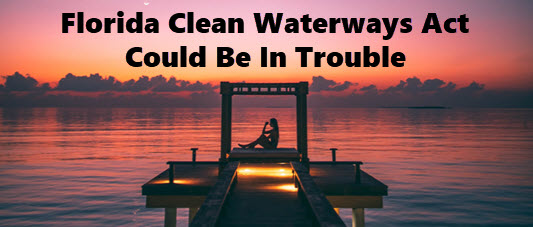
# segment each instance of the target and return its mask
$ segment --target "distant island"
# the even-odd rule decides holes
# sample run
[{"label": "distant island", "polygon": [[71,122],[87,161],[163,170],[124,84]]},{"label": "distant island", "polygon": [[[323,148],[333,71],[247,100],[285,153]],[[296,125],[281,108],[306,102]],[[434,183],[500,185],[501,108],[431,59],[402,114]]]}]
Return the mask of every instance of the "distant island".
[{"label": "distant island", "polygon": [[451,107],[441,106],[399,106],[395,107],[381,107],[384,108],[399,108],[416,109],[451,109]]}]

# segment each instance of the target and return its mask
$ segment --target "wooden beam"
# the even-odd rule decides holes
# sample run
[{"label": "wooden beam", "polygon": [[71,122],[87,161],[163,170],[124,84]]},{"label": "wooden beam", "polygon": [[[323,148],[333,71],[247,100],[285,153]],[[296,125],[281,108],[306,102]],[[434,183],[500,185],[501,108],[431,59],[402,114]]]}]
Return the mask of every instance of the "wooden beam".
[{"label": "wooden beam", "polygon": [[199,209],[199,207],[189,207],[189,223],[192,223],[192,221],[197,213]]},{"label": "wooden beam", "polygon": [[196,195],[192,196],[186,195],[187,196],[181,195],[148,195],[146,198],[146,208],[183,208],[196,207],[200,207],[205,200],[206,196],[200,196]]},{"label": "wooden beam", "polygon": [[291,162],[291,165],[295,173],[295,177],[297,178],[299,187],[299,192],[302,192],[304,194],[310,208],[315,217],[318,226],[345,226],[342,220],[336,212],[325,196],[320,190],[313,180],[305,166],[299,162]]},{"label": "wooden beam", "polygon": [[298,94],[297,97],[297,106],[296,104],[297,110],[297,149],[301,156],[302,162],[308,167],[309,158],[308,160],[307,142],[307,107],[306,94]]},{"label": "wooden beam", "polygon": [[352,208],[352,226],[355,227],[364,227],[365,225],[364,212],[364,208]]},{"label": "wooden beam", "polygon": [[301,82],[299,83],[237,83],[221,82],[220,91],[221,94],[238,95],[297,95],[299,91],[299,86],[301,86]]},{"label": "wooden beam", "polygon": [[176,227],[176,219],[177,209],[175,208],[165,208],[165,212],[164,225],[166,227]]},{"label": "wooden beam", "polygon": [[242,163],[259,162],[283,162],[298,161],[300,160],[300,156],[297,150],[293,148],[287,148],[267,149],[257,148],[251,149],[233,148],[229,155],[228,160],[231,161],[241,161]]},{"label": "wooden beam", "polygon": [[232,96],[229,94],[222,94],[222,102],[221,125],[221,145],[220,162],[226,162],[226,154],[230,153],[231,147],[231,128],[232,122],[231,124],[232,118]]}]

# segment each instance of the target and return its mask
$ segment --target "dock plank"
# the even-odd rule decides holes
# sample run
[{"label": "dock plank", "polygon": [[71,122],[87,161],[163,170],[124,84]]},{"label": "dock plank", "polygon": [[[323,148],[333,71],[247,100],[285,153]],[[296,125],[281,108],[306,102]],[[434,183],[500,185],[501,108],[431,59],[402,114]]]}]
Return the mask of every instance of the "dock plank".
[{"label": "dock plank", "polygon": [[211,227],[216,225],[219,219],[219,215],[223,207],[229,191],[237,175],[237,170],[239,166],[239,162],[229,162],[220,174],[218,180],[207,195],[204,202],[198,211],[196,215],[190,224],[190,226],[199,227]]},{"label": "dock plank", "polygon": [[298,196],[297,190],[294,186],[291,170],[289,164],[241,164],[238,177],[238,183],[232,191],[226,202],[225,207],[220,217],[219,226],[312,226],[313,217],[304,200]]},{"label": "dock plank", "polygon": [[169,176],[168,169],[164,171],[152,179],[142,186],[142,195],[201,195],[205,196],[218,179],[218,169],[219,165],[218,162],[204,163],[192,163],[176,165],[174,167],[175,176],[174,180],[174,184],[169,184]]},{"label": "dock plank", "polygon": [[310,175],[309,176],[308,170],[302,163],[298,162],[291,162],[291,165],[294,170],[296,178],[297,178],[301,192],[304,194],[308,204],[312,211],[317,222],[321,226],[345,226],[342,220],[331,205],[322,191],[318,187]]},{"label": "dock plank", "polygon": [[315,182],[324,194],[331,196],[335,195],[338,196],[344,195],[345,196],[352,196],[356,195],[365,196],[384,196],[388,195],[388,186],[373,177],[365,171],[361,171],[361,183],[357,184],[355,181],[355,168],[352,164],[346,163],[328,163],[324,162],[316,163],[310,162],[310,174],[313,178]]}]

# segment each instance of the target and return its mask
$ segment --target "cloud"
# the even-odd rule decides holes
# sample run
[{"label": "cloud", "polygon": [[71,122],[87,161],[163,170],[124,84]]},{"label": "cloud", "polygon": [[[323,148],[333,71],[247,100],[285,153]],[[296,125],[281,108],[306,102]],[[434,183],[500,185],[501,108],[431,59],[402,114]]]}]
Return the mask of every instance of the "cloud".
[{"label": "cloud", "polygon": [[422,92],[427,91],[435,91],[439,89],[445,84],[446,84],[443,80],[437,79],[429,79],[425,81],[424,81],[422,85],[421,84],[420,89]]},{"label": "cloud", "polygon": [[56,90],[62,90],[67,91],[65,90],[76,91],[105,91],[114,90],[114,87],[120,86],[120,82],[116,81],[114,77],[110,76],[108,78],[104,78],[98,74],[92,74],[89,76],[76,76],[70,73],[63,77],[65,78],[60,79]]},{"label": "cloud", "polygon": [[343,91],[349,88],[349,87],[354,84],[348,81],[344,81],[343,83],[338,83],[333,80],[329,80],[325,78],[322,76],[313,76],[311,85],[310,86],[310,91],[318,92],[323,91]]},{"label": "cloud", "polygon": [[171,92],[184,91],[211,91],[215,89],[215,87],[209,83],[202,83],[198,81],[194,83],[184,80],[178,80],[174,77],[172,77],[167,81],[162,75],[157,77],[153,77],[151,81],[154,81],[154,78],[158,78],[156,82],[152,82],[153,84],[153,91]]},{"label": "cloud", "polygon": [[449,92],[454,90],[457,84],[450,82],[447,83],[442,80],[437,78],[433,79],[429,79],[422,82],[419,78],[415,77],[411,77],[406,79],[405,81],[402,80],[396,85],[383,90],[382,92],[388,94],[399,94],[397,93],[410,94],[415,95],[421,93]]},{"label": "cloud", "polygon": [[216,87],[209,83],[202,83],[198,81],[192,83],[189,81],[183,80],[179,80],[174,77],[167,78],[161,75],[153,77],[141,76],[136,80],[132,79],[125,82],[121,82],[117,80],[112,76],[105,78],[97,74],[92,74],[89,76],[76,76],[72,74],[68,74],[60,80],[55,90],[66,91],[79,91],[83,92],[106,91],[123,91],[138,92],[143,91],[166,92],[193,91],[213,91]]},{"label": "cloud", "polygon": [[471,94],[476,92],[481,91],[483,90],[485,86],[484,84],[480,84],[474,81],[469,86],[461,88],[457,90],[457,93],[464,94]]},{"label": "cloud", "polygon": [[[533,107],[533,91],[495,91],[487,90],[484,84],[473,82],[469,85],[465,87],[458,87],[454,82],[446,82],[438,78],[430,79],[423,81],[416,77],[412,77],[401,81],[397,84],[384,89],[380,89],[373,84],[365,86],[354,92],[348,95],[339,97],[330,97],[319,94],[311,94],[309,106],[314,107],[398,107],[421,106],[471,107]],[[338,84],[336,81],[324,79],[330,84]]]},{"label": "cloud", "polygon": [[[132,79],[124,82],[118,80],[111,76],[105,77],[98,74],[93,74],[89,76],[77,76],[69,74],[59,81],[57,87],[53,88],[47,83],[39,85],[38,81],[29,75],[25,76],[15,72],[13,75],[5,76],[6,82],[0,86],[0,107],[14,107],[18,106],[39,107],[62,107],[66,106],[81,107],[220,107],[220,96],[217,91],[218,86],[198,81],[194,82],[185,80],[180,80],[174,77],[167,78],[161,75],[153,77],[141,76],[136,80]],[[401,80],[395,85],[387,88],[380,88],[373,84],[363,86],[359,90],[351,89],[356,83],[335,81],[320,76],[312,77],[308,102],[308,107],[396,107],[419,106],[474,107],[533,107],[533,91],[497,91],[487,90],[485,85],[474,81],[467,86],[459,87],[454,83],[435,78],[422,81],[416,77],[412,77]],[[239,107],[294,107],[294,97],[244,96],[235,99],[234,106]],[[319,91],[328,91],[327,95]],[[337,95],[330,95],[333,91]]]},{"label": "cloud", "polygon": [[32,77],[28,75],[24,76],[18,72],[16,72],[12,75],[4,76],[5,80],[5,84],[1,86],[0,85],[0,90],[13,91],[29,91],[42,90],[46,90],[50,89],[50,87],[48,83],[43,84],[42,86],[38,86],[38,81]]},{"label": "cloud", "polygon": [[132,79],[125,82],[121,82],[112,76],[104,77],[98,74],[92,74],[88,76],[77,76],[70,73],[60,79],[57,86],[53,89],[48,82],[38,86],[38,81],[30,76],[25,77],[18,73],[6,77],[6,83],[0,86],[0,106],[22,106],[35,107],[58,106],[91,107],[95,106],[106,107],[198,107],[214,107],[219,103],[218,94],[214,91],[219,87],[208,83],[203,83],[199,81],[193,82],[185,80],[179,80],[174,77],[167,78],[161,75],[153,77],[141,76],[136,80]]},{"label": "cloud", "polygon": [[360,89],[360,91],[364,92],[365,95],[376,95],[378,94],[378,90],[376,86],[374,85],[368,85],[370,86],[366,86]]}]

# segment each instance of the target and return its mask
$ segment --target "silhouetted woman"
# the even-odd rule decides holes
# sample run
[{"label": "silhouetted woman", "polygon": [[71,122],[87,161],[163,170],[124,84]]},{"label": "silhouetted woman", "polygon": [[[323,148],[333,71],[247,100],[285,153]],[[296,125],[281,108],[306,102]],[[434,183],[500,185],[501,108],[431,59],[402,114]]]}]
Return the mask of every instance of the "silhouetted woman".
[{"label": "silhouetted woman", "polygon": [[277,120],[275,118],[271,118],[270,120],[270,125],[271,129],[267,131],[266,130],[267,124],[268,126],[269,122],[265,122],[265,124],[260,137],[254,141],[246,145],[238,144],[241,147],[245,149],[251,149],[255,148],[256,145],[259,145],[266,149],[276,149],[279,141],[279,129]]}]

